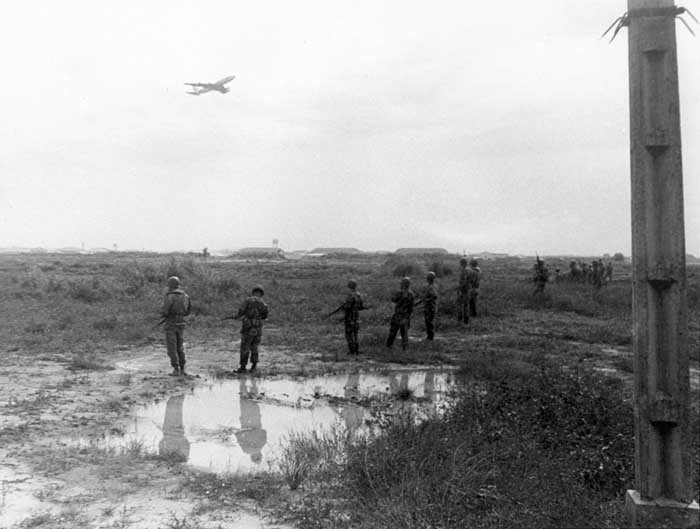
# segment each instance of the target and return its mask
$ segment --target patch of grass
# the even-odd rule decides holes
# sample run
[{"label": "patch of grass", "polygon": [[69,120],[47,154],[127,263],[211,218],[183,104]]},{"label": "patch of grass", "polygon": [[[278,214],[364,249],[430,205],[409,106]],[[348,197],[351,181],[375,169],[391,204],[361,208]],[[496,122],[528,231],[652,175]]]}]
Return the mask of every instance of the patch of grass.
[{"label": "patch of grass", "polygon": [[316,478],[325,474],[330,468],[335,467],[344,456],[345,445],[347,441],[346,435],[337,428],[332,428],[321,433],[317,431],[303,432],[290,432],[282,442],[281,454],[277,463],[285,481],[291,490],[296,490],[305,481],[312,476]]},{"label": "patch of grass", "polygon": [[104,363],[94,355],[90,355],[82,352],[80,352],[73,355],[69,363],[65,368],[72,371],[87,370],[92,370],[97,371],[114,369],[114,367]]},{"label": "patch of grass", "polygon": [[203,498],[212,505],[219,506],[229,506],[238,502],[239,498],[245,498],[254,500],[260,504],[264,503],[277,495],[283,484],[278,473],[264,472],[257,472],[251,475],[245,475],[232,473],[216,474],[205,472],[188,471],[185,474],[185,486],[188,491]]},{"label": "patch of grass", "polygon": [[174,513],[171,513],[171,517],[164,525],[160,526],[163,529],[202,529],[203,527],[199,522],[199,521],[193,518],[188,518],[185,514],[181,519],[177,517]]},{"label": "patch of grass", "polygon": [[[396,528],[453,528],[470,527],[491,528],[517,526],[553,528],[566,527],[614,527],[623,522],[621,493],[632,484],[634,447],[631,403],[620,382],[583,369],[571,369],[550,363],[544,354],[535,353],[523,356],[522,367],[515,367],[497,355],[476,355],[464,370],[476,381],[461,393],[442,419],[429,419],[418,425],[412,417],[398,414],[383,431],[354,439],[345,444],[346,456],[334,459],[340,484],[327,480],[328,494],[336,494],[334,502],[310,501],[294,509],[295,516],[321,520],[310,527]],[[324,458],[314,459],[307,448],[304,458],[321,465]],[[337,515],[339,501],[347,518]]]}]

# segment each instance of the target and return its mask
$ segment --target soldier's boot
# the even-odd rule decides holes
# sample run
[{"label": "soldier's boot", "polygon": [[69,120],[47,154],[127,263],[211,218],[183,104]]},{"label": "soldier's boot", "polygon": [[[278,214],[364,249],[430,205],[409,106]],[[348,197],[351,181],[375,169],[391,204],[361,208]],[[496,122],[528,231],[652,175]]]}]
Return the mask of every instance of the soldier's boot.
[{"label": "soldier's boot", "polygon": [[234,373],[238,373],[238,374],[242,373],[246,373],[246,367],[244,366],[240,366],[238,369],[234,370]]},{"label": "soldier's boot", "polygon": [[185,371],[185,370],[184,366],[181,366],[179,372],[180,370],[179,375],[183,377],[187,377],[188,375]]},{"label": "soldier's boot", "polygon": [[172,369],[174,370],[168,375],[171,376],[179,376],[180,374],[180,369],[176,367]]},{"label": "soldier's boot", "polygon": [[251,373],[256,371],[256,369],[257,363],[252,363],[249,372],[251,372]]}]

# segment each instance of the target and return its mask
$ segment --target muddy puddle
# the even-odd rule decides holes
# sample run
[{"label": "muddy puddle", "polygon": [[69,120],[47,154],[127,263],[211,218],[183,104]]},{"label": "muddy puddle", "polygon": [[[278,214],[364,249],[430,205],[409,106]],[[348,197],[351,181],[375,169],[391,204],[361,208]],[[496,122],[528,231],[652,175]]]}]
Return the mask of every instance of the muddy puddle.
[{"label": "muddy puddle", "polygon": [[336,427],[355,435],[366,430],[372,425],[373,410],[388,414],[409,407],[419,413],[430,413],[440,408],[454,382],[454,376],[447,371],[395,371],[384,374],[360,374],[321,376],[296,380],[258,378],[245,376],[235,379],[211,380],[188,392],[135,409],[131,420],[122,426],[122,434],[105,437],[106,445],[118,447],[142,446],[145,451],[178,460],[198,469],[215,472],[252,472],[273,468],[280,453],[280,444],[290,432],[321,431]]}]

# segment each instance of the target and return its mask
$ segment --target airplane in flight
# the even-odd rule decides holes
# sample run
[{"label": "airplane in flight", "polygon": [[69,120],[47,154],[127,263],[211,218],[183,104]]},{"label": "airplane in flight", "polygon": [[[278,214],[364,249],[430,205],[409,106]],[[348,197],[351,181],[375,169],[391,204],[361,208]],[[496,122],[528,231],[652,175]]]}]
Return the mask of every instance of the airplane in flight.
[{"label": "airplane in flight", "polygon": [[217,91],[224,94],[230,91],[230,88],[223,86],[236,78],[233,76],[228,76],[214,83],[186,83],[184,84],[190,86],[192,91],[185,93],[198,96],[211,91]]}]

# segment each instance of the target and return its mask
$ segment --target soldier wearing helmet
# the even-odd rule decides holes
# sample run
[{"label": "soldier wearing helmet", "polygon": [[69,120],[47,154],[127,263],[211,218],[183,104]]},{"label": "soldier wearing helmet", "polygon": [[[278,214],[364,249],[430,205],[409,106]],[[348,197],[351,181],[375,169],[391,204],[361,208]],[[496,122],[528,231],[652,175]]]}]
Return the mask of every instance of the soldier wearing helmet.
[{"label": "soldier wearing helmet", "polygon": [[359,329],[359,311],[364,309],[362,296],[357,290],[357,283],[354,279],[350,279],[347,284],[349,291],[342,306],[345,335],[346,341],[348,345],[348,355],[359,355],[359,343],[358,339]]},{"label": "soldier wearing helmet", "polygon": [[534,275],[533,280],[535,284],[535,289],[532,296],[539,296],[544,294],[544,290],[549,278],[549,272],[542,259],[537,256],[535,265],[533,267],[534,271]]},{"label": "soldier wearing helmet", "polygon": [[410,320],[414,305],[415,296],[413,292],[410,288],[410,278],[404,277],[400,283],[400,290],[395,292],[392,296],[392,301],[395,305],[394,312],[390,321],[390,330],[386,345],[391,348],[398,332],[400,332],[402,341],[402,349],[406,350],[408,343],[408,332],[410,325]]},{"label": "soldier wearing helmet", "polygon": [[235,373],[246,373],[248,361],[250,360],[251,364],[250,372],[255,371],[258,363],[258,349],[261,339],[262,334],[263,322],[268,316],[268,307],[263,301],[264,291],[261,286],[255,286],[251,292],[251,296],[246,299],[240,307],[234,318],[242,320],[239,366]]},{"label": "soldier wearing helmet", "polygon": [[467,324],[469,321],[469,293],[470,283],[469,279],[471,272],[468,266],[468,260],[464,257],[460,259],[460,270],[459,281],[457,289],[457,319],[459,324]]},{"label": "soldier wearing helmet", "polygon": [[477,301],[479,293],[481,271],[478,265],[478,261],[473,257],[468,264],[470,265],[467,277],[468,281],[468,298],[469,314],[472,318],[477,316]]},{"label": "soldier wearing helmet", "polygon": [[170,376],[186,375],[185,370],[186,360],[184,346],[184,339],[185,317],[191,312],[191,303],[189,297],[180,287],[180,279],[174,275],[167,279],[168,287],[168,291],[165,296],[161,311],[163,319],[167,351],[173,370]]},{"label": "soldier wearing helmet", "polygon": [[426,278],[427,285],[422,297],[423,302],[425,327],[428,340],[434,340],[434,322],[437,309],[437,304],[438,294],[434,282],[437,275],[431,271],[427,273]]}]

